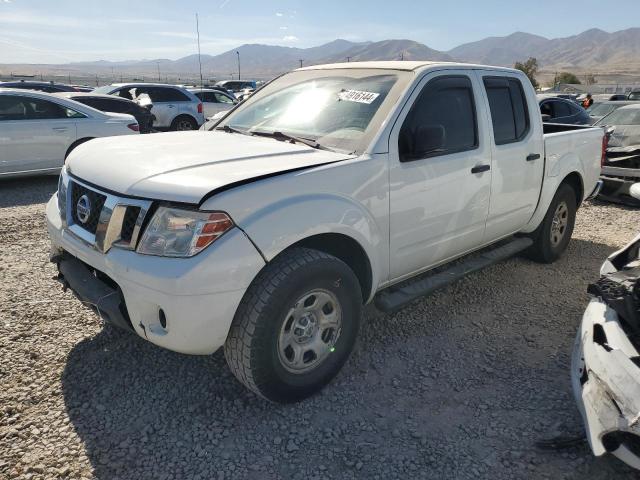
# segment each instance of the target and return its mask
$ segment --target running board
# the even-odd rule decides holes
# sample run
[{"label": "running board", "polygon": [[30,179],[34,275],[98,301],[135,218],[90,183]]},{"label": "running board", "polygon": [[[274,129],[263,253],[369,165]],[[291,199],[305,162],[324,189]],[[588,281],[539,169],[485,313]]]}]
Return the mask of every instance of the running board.
[{"label": "running board", "polygon": [[533,240],[527,237],[519,237],[497,247],[482,250],[478,253],[473,253],[456,261],[448,268],[426,276],[422,276],[415,280],[401,283],[400,286],[393,286],[380,292],[375,298],[374,303],[379,310],[389,313],[396,311],[419,298],[429,294],[458,280],[469,274],[509,258],[533,245]]}]

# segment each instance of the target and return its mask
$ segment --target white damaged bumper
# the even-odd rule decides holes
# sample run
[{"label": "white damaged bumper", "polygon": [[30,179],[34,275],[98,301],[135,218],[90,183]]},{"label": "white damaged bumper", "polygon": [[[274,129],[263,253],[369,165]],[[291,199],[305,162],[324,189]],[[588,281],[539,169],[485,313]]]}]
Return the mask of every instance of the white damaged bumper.
[{"label": "white damaged bumper", "polygon": [[617,313],[599,298],[594,298],[589,304],[584,314],[574,347],[571,372],[573,391],[585,424],[588,441],[595,455],[599,456],[609,452],[632,467],[640,469],[640,361],[640,355],[621,326]]}]

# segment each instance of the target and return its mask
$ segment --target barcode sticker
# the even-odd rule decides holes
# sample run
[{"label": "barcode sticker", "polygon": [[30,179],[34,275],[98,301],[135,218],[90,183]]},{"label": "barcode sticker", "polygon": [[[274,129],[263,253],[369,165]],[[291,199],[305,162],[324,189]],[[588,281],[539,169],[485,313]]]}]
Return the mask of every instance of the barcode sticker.
[{"label": "barcode sticker", "polygon": [[354,90],[342,90],[338,95],[340,100],[361,103],[367,104],[371,104],[380,94],[378,93],[362,91]]}]

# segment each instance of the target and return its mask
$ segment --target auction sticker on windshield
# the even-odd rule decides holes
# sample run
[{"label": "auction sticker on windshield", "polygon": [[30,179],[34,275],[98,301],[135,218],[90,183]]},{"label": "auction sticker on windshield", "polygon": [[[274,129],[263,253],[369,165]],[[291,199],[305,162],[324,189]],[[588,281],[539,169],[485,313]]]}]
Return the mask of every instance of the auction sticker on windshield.
[{"label": "auction sticker on windshield", "polygon": [[381,94],[377,93],[364,91],[352,90],[342,90],[338,95],[340,100],[361,103],[370,104]]}]

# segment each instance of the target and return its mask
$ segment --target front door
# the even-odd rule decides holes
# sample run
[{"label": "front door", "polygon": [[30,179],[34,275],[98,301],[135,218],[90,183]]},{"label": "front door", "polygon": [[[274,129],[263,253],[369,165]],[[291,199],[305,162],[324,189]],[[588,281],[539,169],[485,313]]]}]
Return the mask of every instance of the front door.
[{"label": "front door", "polygon": [[486,121],[476,108],[476,103],[481,96],[481,87],[472,72],[448,70],[428,74],[420,83],[403,109],[390,137],[389,151],[390,159],[390,280],[398,280],[478,247],[482,243],[489,205],[491,180],[491,149],[486,140],[488,134]]},{"label": "front door", "polygon": [[71,118],[74,113],[53,102],[26,95],[2,95],[0,99],[0,173],[26,172],[62,168],[66,151],[76,138],[76,130],[75,119]]}]

